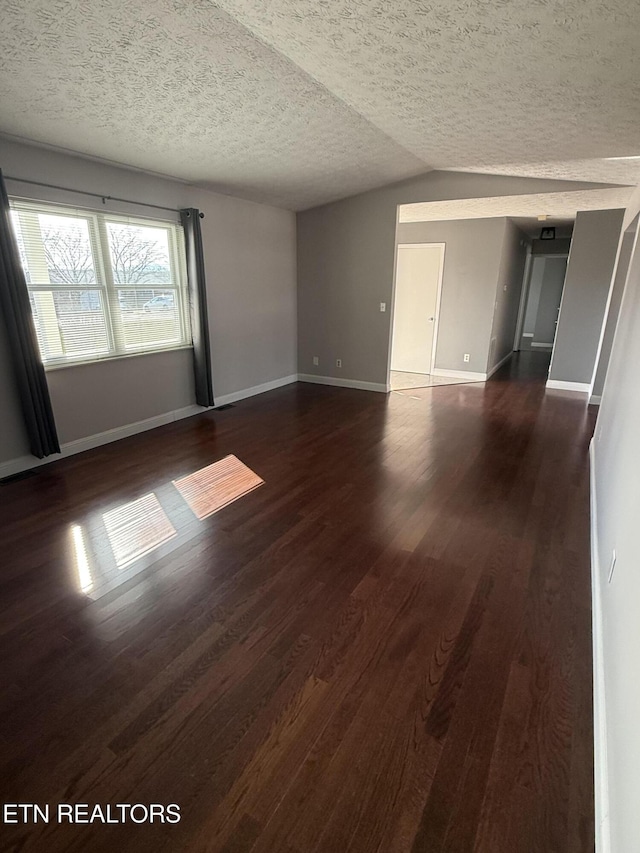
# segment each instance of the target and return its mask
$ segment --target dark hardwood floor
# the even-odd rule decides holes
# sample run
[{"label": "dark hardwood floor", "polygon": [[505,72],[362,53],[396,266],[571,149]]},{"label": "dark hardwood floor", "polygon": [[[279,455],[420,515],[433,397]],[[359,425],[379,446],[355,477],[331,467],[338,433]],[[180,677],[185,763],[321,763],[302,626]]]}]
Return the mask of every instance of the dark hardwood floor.
[{"label": "dark hardwood floor", "polygon": [[[3,850],[68,851],[369,852],[591,853],[593,849],[592,737],[588,453],[594,418],[579,395],[544,391],[546,357],[524,353],[487,383],[429,388],[420,398],[297,384],[51,464],[32,476],[0,486],[2,802],[52,804],[50,824],[1,826]],[[266,483],[210,518],[198,522],[171,482],[233,453]],[[180,805],[181,822],[71,825],[54,822],[57,803]],[[132,561],[131,541],[147,552]]]}]

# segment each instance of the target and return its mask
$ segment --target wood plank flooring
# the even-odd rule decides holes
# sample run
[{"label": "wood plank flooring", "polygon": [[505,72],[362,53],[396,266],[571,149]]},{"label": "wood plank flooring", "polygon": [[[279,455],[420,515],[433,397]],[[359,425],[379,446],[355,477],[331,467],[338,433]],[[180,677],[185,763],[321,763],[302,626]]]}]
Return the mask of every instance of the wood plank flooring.
[{"label": "wood plank flooring", "polygon": [[[51,464],[32,476],[0,486],[0,543],[1,801],[51,805],[52,822],[0,826],[2,851],[203,851],[267,853],[401,853],[591,853],[593,849],[591,657],[588,491],[588,446],[594,418],[580,395],[545,391],[546,356],[522,354],[487,383],[431,388],[420,399],[304,384],[294,385]],[[230,454],[234,454],[266,483],[209,518],[198,520],[171,483]],[[179,804],[180,823],[57,824],[56,804]],[[115,528],[144,544],[145,553],[114,547]]]}]

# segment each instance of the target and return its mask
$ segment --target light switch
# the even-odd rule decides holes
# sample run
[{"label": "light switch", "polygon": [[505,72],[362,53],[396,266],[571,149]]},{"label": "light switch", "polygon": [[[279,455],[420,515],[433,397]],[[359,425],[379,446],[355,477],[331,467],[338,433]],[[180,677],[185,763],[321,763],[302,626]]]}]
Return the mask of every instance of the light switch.
[{"label": "light switch", "polygon": [[380,312],[386,312],[386,303],[384,302],[380,302]]}]

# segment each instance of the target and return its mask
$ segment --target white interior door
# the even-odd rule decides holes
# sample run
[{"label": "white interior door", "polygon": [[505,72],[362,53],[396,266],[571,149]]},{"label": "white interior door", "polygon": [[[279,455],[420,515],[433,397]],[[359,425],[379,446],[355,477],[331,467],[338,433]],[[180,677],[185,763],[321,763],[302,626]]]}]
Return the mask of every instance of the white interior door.
[{"label": "white interior door", "polygon": [[398,246],[391,358],[391,370],[427,374],[431,372],[436,324],[436,315],[444,247],[439,244],[407,244]]}]

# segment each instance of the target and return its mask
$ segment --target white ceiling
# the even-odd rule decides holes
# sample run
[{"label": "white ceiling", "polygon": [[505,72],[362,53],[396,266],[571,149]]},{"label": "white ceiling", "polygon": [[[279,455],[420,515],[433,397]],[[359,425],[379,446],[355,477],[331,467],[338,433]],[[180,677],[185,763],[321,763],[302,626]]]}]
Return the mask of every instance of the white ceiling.
[{"label": "white ceiling", "polygon": [[499,217],[535,217],[544,214],[551,218],[572,220],[578,211],[625,208],[633,191],[630,187],[587,190],[452,200],[399,205],[398,218],[399,223]]},{"label": "white ceiling", "polygon": [[0,131],[298,210],[437,168],[635,184],[640,182],[640,162],[603,162],[606,156],[640,154],[640,83],[636,71],[640,9],[636,0],[512,0],[494,3],[478,0],[234,0],[63,0],[3,0],[0,64]]}]

